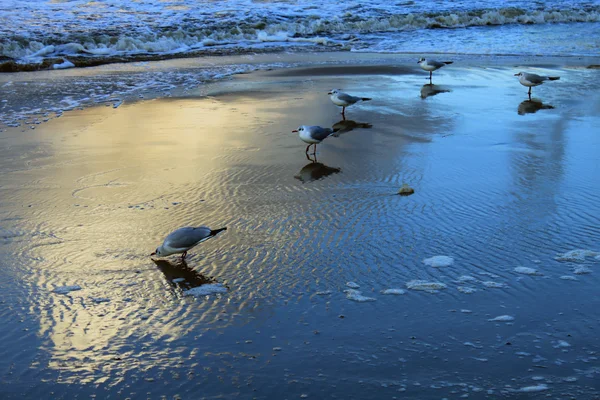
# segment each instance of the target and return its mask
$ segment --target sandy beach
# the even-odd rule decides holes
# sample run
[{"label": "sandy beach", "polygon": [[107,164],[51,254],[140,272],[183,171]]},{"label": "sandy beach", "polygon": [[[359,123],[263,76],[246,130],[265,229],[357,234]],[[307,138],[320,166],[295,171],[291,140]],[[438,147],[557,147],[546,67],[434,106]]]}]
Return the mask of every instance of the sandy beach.
[{"label": "sandy beach", "polygon": [[[598,326],[600,259],[600,134],[600,74],[596,58],[453,56],[454,63],[434,73],[432,86],[412,54],[396,55],[321,53],[308,62],[299,54],[239,57],[249,64],[281,63],[292,67],[253,71],[193,87],[122,98],[66,111],[41,124],[3,127],[0,137],[0,303],[0,398],[100,398],[383,399],[496,398],[529,399],[538,397],[590,399],[600,397]],[[155,262],[149,256],[169,232],[183,225],[227,226],[229,230],[191,250],[184,264],[175,257]],[[66,87],[77,74],[110,76],[114,85],[135,73],[136,66],[109,65],[85,70],[50,71],[43,79],[22,74],[0,75],[0,87],[13,88],[42,79]],[[309,160],[305,145],[292,131],[302,124],[336,128],[338,134],[323,141]],[[334,87],[373,100],[348,107],[345,121],[326,93]],[[523,70],[561,78],[534,88],[532,101],[513,74]],[[195,68],[193,58],[152,63],[149,68],[156,76]],[[211,282],[225,285],[227,292],[189,297],[185,291]],[[35,105],[35,90],[23,90],[21,100]],[[396,195],[404,182],[416,190],[410,197]]]}]

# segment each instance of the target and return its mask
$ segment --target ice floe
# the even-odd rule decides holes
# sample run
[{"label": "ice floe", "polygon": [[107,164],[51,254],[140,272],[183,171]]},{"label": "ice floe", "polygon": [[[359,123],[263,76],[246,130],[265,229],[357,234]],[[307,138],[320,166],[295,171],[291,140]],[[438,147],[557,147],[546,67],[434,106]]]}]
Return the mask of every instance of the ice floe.
[{"label": "ice floe", "polygon": [[371,297],[369,297],[362,295],[362,292],[354,289],[348,289],[343,292],[347,294],[346,295],[347,299],[358,302],[365,302],[376,301],[376,299]]},{"label": "ice floe", "polygon": [[458,286],[457,289],[459,292],[467,294],[471,294],[476,292],[478,290],[476,289],[471,287],[463,286]]},{"label": "ice floe", "polygon": [[491,281],[485,281],[481,283],[488,288],[504,288],[507,286],[503,283],[502,283]]},{"label": "ice floe", "polygon": [[389,295],[402,295],[406,293],[407,292],[403,289],[395,288],[389,288],[391,289],[386,289],[381,291],[382,294]]},{"label": "ice floe", "polygon": [[577,281],[578,279],[576,277],[568,275],[567,275],[560,276],[560,279],[565,280]]},{"label": "ice floe", "polygon": [[520,388],[518,391],[519,392],[529,393],[532,392],[538,392],[547,390],[550,388],[545,384],[540,384],[538,385],[528,386]]},{"label": "ice floe", "polygon": [[447,285],[443,283],[439,282],[433,282],[421,280],[412,280],[408,282],[406,284],[407,289],[425,291],[431,293],[435,293],[442,289],[446,289]]},{"label": "ice floe", "polygon": [[423,264],[424,263],[429,266],[437,268],[442,267],[446,267],[450,266],[454,263],[454,259],[452,257],[446,256],[432,256],[434,257],[427,258],[423,260]]},{"label": "ice floe", "polygon": [[498,316],[492,319],[487,320],[489,321],[496,322],[508,322],[513,321],[516,319],[512,316],[508,315],[500,315],[502,316]]},{"label": "ice floe", "polygon": [[184,296],[202,296],[221,293],[227,293],[227,288],[223,284],[219,283],[215,283],[213,284],[207,284],[192,288],[188,290],[183,291]]},{"label": "ice floe", "polygon": [[581,249],[577,249],[562,253],[558,253],[554,260],[560,261],[575,262],[580,262],[585,261],[585,257],[596,257],[600,256],[600,253],[591,250]]},{"label": "ice floe", "polygon": [[77,291],[83,289],[78,285],[72,285],[68,286],[63,286],[54,288],[53,292],[59,294],[67,294],[73,291]]},{"label": "ice floe", "polygon": [[356,283],[351,281],[346,283],[346,286],[353,289],[357,289],[361,286]]},{"label": "ice floe", "polygon": [[526,267],[517,267],[513,269],[516,273],[528,275],[539,275],[539,273],[537,269]]}]

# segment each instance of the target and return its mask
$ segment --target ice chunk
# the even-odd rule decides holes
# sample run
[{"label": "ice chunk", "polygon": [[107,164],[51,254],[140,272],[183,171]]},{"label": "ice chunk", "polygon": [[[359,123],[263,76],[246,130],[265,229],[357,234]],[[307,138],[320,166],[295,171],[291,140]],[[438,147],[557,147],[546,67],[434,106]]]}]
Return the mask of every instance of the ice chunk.
[{"label": "ice chunk", "polygon": [[365,302],[376,301],[376,299],[374,298],[363,296],[361,292],[357,290],[353,289],[348,289],[344,291],[346,293],[346,297],[350,300],[358,302]]},{"label": "ice chunk", "polygon": [[530,393],[531,392],[538,392],[547,390],[550,388],[545,384],[537,384],[539,385],[529,386],[523,387],[518,390],[520,392]]},{"label": "ice chunk", "polygon": [[351,281],[346,283],[346,286],[353,289],[357,289],[361,286],[356,283]]},{"label": "ice chunk", "polygon": [[389,295],[402,295],[406,293],[406,291],[402,289],[396,288],[392,288],[390,289],[386,289],[381,292],[382,294]]},{"label": "ice chunk", "polygon": [[513,269],[515,270],[514,271],[520,274],[531,275],[539,275],[538,270],[532,268],[526,267],[517,267]]},{"label": "ice chunk", "polygon": [[590,250],[580,249],[576,249],[567,252],[558,254],[555,258],[557,261],[580,262],[585,261],[585,257],[595,257],[600,256],[600,253]]},{"label": "ice chunk", "polygon": [[508,315],[500,315],[502,316],[498,316],[492,319],[487,320],[489,321],[498,322],[508,322],[513,321],[516,319],[512,316]]},{"label": "ice chunk", "polygon": [[213,284],[207,284],[192,288],[183,292],[184,296],[202,296],[220,293],[227,293],[227,288],[223,284],[219,283],[215,283]]},{"label": "ice chunk", "polygon": [[423,260],[423,263],[432,267],[438,268],[441,267],[446,267],[450,266],[454,263],[454,259],[452,257],[446,256],[432,256],[434,257],[427,258]]},{"label": "ice chunk", "polygon": [[61,294],[68,294],[69,292],[81,290],[82,288],[78,285],[72,285],[70,286],[66,286],[56,287],[53,291],[54,293]]},{"label": "ice chunk", "polygon": [[440,290],[448,288],[446,284],[439,282],[432,282],[421,280],[412,280],[406,283],[406,288],[413,290],[419,290],[428,292],[435,293]]}]

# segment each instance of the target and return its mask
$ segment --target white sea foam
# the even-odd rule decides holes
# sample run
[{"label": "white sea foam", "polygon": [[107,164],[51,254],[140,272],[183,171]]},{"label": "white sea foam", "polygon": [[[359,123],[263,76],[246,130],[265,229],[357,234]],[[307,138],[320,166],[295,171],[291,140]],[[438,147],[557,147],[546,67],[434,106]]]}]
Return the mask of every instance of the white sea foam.
[{"label": "white sea foam", "polygon": [[369,297],[362,295],[361,291],[360,291],[353,289],[348,289],[343,292],[347,294],[346,295],[347,299],[358,302],[367,302],[376,301],[376,299],[371,297]]},{"label": "white sea foam", "polygon": [[600,256],[600,253],[591,250],[581,249],[576,249],[564,253],[560,253],[554,258],[558,261],[576,262],[580,262],[584,261],[588,257],[595,257]]},{"label": "white sea foam", "polygon": [[439,282],[433,282],[421,280],[412,280],[406,283],[407,288],[412,290],[427,291],[425,292],[435,293],[439,291],[447,288],[446,284]]},{"label": "white sea foam", "polygon": [[59,294],[67,294],[73,291],[77,291],[83,289],[78,285],[72,285],[68,286],[63,286],[54,288],[53,292]]},{"label": "white sea foam", "polygon": [[192,288],[188,290],[183,291],[184,296],[197,296],[195,297],[210,295],[212,294],[225,293],[227,292],[227,288],[223,284],[219,283],[212,284],[207,284]]},{"label": "white sea foam", "polygon": [[454,263],[454,259],[452,257],[440,255],[441,256],[435,256],[428,258],[424,259],[423,262],[424,263],[429,266],[437,268],[450,266]]},{"label": "white sea foam", "polygon": [[389,288],[391,289],[386,289],[381,291],[382,294],[389,295],[402,295],[406,293],[407,292],[403,289],[395,288]]},{"label": "white sea foam", "polygon": [[531,275],[539,275],[539,273],[537,269],[535,269],[527,267],[518,267],[514,268],[514,271],[520,274]]},{"label": "white sea foam", "polygon": [[500,315],[502,316],[498,316],[492,319],[487,320],[489,321],[498,322],[508,322],[513,321],[516,319],[512,316],[508,315]]}]

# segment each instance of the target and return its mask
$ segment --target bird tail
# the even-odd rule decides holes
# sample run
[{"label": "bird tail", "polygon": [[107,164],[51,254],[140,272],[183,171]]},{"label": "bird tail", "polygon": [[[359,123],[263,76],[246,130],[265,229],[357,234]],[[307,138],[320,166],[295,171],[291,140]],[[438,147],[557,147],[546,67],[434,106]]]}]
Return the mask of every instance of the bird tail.
[{"label": "bird tail", "polygon": [[368,101],[373,99],[369,98],[364,97],[366,98],[361,98],[362,101]]},{"label": "bird tail", "polygon": [[548,79],[552,81],[557,80],[558,80],[561,78],[557,76],[551,77],[549,75]]},{"label": "bird tail", "polygon": [[448,65],[453,63],[453,61],[444,61],[443,63]]},{"label": "bird tail", "polygon": [[215,236],[222,231],[228,230],[227,229],[227,227],[224,227],[219,229],[213,230],[212,231],[211,229],[210,236]]}]

